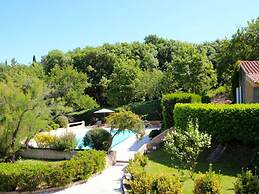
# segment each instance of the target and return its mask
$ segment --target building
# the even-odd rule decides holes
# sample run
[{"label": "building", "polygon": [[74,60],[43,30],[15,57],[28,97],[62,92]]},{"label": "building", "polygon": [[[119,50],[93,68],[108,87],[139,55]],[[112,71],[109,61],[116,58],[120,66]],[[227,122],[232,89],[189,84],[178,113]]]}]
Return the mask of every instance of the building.
[{"label": "building", "polygon": [[240,103],[259,103],[259,61],[240,61],[240,68],[239,85],[239,89],[238,87],[236,91],[237,95],[237,102]]}]

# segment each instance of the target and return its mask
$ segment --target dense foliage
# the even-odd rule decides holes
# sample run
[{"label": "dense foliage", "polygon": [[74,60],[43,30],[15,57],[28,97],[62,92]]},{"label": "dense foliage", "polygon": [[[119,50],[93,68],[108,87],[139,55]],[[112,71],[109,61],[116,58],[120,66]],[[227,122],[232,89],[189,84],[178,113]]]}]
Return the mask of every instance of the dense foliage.
[{"label": "dense foliage", "polygon": [[113,113],[109,115],[106,119],[107,123],[111,128],[111,130],[116,129],[116,132],[112,135],[112,139],[118,134],[123,132],[128,129],[129,130],[133,132],[138,136],[142,137],[145,133],[144,128],[144,123],[139,116],[135,114],[130,111],[127,111],[123,109],[118,112]]},{"label": "dense foliage", "polygon": [[191,174],[195,169],[197,165],[197,160],[200,153],[205,149],[210,147],[211,143],[211,138],[208,134],[198,131],[197,127],[195,126],[188,126],[185,130],[181,131],[177,130],[177,129],[170,132],[166,135],[165,140],[165,147],[168,152],[171,156],[173,161],[174,160],[179,160],[181,161],[181,165],[182,167],[190,169]]},{"label": "dense foliage", "polygon": [[235,104],[231,105],[219,104],[176,104],[174,111],[174,115],[175,127],[180,130],[184,131],[188,126],[190,122],[198,126],[199,131],[206,132],[212,135],[216,140],[220,142],[225,143],[235,140],[245,143],[257,143],[259,138],[259,104]]},{"label": "dense foliage", "polygon": [[199,173],[195,179],[194,182],[194,186],[193,193],[196,194],[220,194],[221,192],[221,182],[219,174],[218,176],[213,170],[212,172],[212,168],[210,165],[209,171],[204,174]]},{"label": "dense foliage", "polygon": [[4,192],[17,190],[20,191],[33,191],[38,189],[63,186],[77,180],[86,180],[92,175],[100,172],[104,169],[105,165],[105,153],[98,151],[91,150],[77,153],[72,159],[66,161],[58,162],[23,161],[19,161],[15,163],[0,163],[0,191]]},{"label": "dense foliage", "polygon": [[53,144],[56,139],[55,136],[48,133],[39,133],[35,135],[34,140],[39,148],[48,148],[52,147]]},{"label": "dense foliage", "polygon": [[180,181],[180,179],[178,175],[174,175],[170,176],[166,175],[152,176],[146,173],[145,170],[145,166],[146,166],[148,162],[148,158],[141,154],[139,153],[135,155],[133,159],[129,161],[129,164],[126,169],[126,172],[130,173],[131,177],[130,181],[129,179],[129,184],[134,194],[150,193],[167,194],[165,193],[176,194],[181,194],[182,192],[182,185]]},{"label": "dense foliage", "polygon": [[38,147],[41,148],[50,148],[61,151],[67,150],[71,150],[75,148],[77,143],[76,138],[74,134],[70,132],[66,132],[66,133],[59,135],[61,136],[56,136],[49,133],[40,133],[35,135],[34,139],[37,144]]},{"label": "dense foliage", "polygon": [[174,175],[161,175],[155,178],[154,185],[154,189],[152,190],[156,191],[157,194],[181,194],[182,192],[182,184],[180,179],[178,175],[172,174]]},{"label": "dense foliage", "polygon": [[59,126],[63,128],[67,128],[68,122],[68,118],[65,116],[61,115],[56,118],[56,122]]},{"label": "dense foliage", "polygon": [[67,132],[59,136],[55,136],[54,140],[50,146],[50,148],[52,148],[56,150],[62,151],[74,149],[76,146],[77,141],[75,136],[76,135],[71,132]]},{"label": "dense foliage", "polygon": [[162,112],[161,101],[162,100],[158,99],[156,100],[131,103],[125,106],[124,107],[129,109],[136,114],[144,116],[143,117],[143,119],[148,120],[161,120],[162,117],[161,112]]},{"label": "dense foliage", "polygon": [[83,139],[83,144],[85,147],[88,146],[94,149],[99,150],[108,151],[111,146],[112,140],[112,135],[106,130],[102,128],[95,128],[90,130],[85,134],[85,135]]},{"label": "dense foliage", "polygon": [[8,158],[12,156],[20,149],[21,145],[21,140],[27,142],[38,132],[46,127],[48,122],[49,116],[49,110],[46,105],[46,101],[44,98],[44,94],[45,90],[44,83],[35,76],[26,72],[23,68],[19,69],[12,69],[13,77],[10,76],[11,72],[4,74],[5,78],[2,82],[0,80],[0,149],[0,158]]},{"label": "dense foliage", "polygon": [[163,95],[162,100],[162,106],[163,124],[163,128],[167,128],[166,129],[171,127],[174,125],[173,112],[174,108],[176,103],[197,103],[201,102],[201,97],[198,95],[191,93],[170,93],[172,94],[167,94]]},{"label": "dense foliage", "polygon": [[[38,131],[54,129],[58,126],[54,123],[59,115],[67,116],[73,112],[85,111],[89,113],[94,108],[101,106],[119,106],[138,103],[132,106],[132,111],[144,115],[144,119],[155,119],[160,118],[159,112],[161,108],[155,103],[165,94],[174,92],[192,92],[203,96],[210,95],[210,91],[214,91],[222,86],[235,89],[235,85],[239,66],[238,60],[259,60],[258,53],[259,19],[251,20],[245,27],[239,28],[232,38],[196,44],[162,38],[155,35],[149,35],[141,42],[106,44],[96,47],[77,48],[67,52],[56,50],[49,51],[42,59],[40,63],[36,63],[35,56],[31,64],[21,65],[13,58],[10,63],[0,64],[0,90],[1,94],[0,113],[0,157],[5,159],[14,156],[15,152],[19,150],[21,140],[25,140],[25,145]],[[172,111],[169,106],[169,110],[164,111],[164,128],[173,126],[173,120],[170,116]],[[145,101],[151,101],[150,104],[145,105]],[[231,97],[235,97],[233,89]],[[76,113],[76,119],[81,118]],[[87,118],[87,123],[93,123]]]},{"label": "dense foliage", "polygon": [[255,175],[249,170],[245,171],[243,171],[242,174],[238,175],[238,178],[234,185],[234,189],[236,194],[242,194],[251,193],[255,193],[255,194],[259,193],[259,179],[258,175]]}]

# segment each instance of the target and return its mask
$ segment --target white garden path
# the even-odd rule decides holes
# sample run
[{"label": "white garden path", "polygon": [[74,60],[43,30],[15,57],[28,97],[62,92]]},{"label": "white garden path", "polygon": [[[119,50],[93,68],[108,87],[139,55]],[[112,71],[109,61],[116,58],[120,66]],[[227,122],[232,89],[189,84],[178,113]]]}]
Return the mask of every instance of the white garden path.
[{"label": "white garden path", "polygon": [[[123,176],[124,172],[123,171],[127,164],[128,163],[124,163],[118,162],[116,165],[106,168],[101,174],[89,179],[87,182],[82,184],[73,186],[63,190],[56,192],[53,193],[57,194],[117,194],[122,193],[121,184],[121,180]],[[113,148],[113,150],[117,152],[117,161],[122,161],[126,162],[133,157],[136,152],[145,144],[149,142],[149,138],[147,136],[142,139],[143,140],[137,141],[136,136],[132,136],[118,145]],[[147,134],[153,129],[149,129],[145,131],[147,132]]]}]

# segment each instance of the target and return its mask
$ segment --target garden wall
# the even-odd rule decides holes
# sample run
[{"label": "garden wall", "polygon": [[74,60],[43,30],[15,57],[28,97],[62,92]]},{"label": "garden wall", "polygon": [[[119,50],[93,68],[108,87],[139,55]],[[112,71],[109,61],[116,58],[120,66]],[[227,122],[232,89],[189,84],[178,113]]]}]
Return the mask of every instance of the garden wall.
[{"label": "garden wall", "polygon": [[175,128],[181,130],[186,130],[190,122],[198,125],[199,130],[207,132],[213,136],[218,142],[224,143],[232,141],[239,141],[245,143],[259,143],[259,104],[234,104],[230,105],[222,104],[176,104],[174,111],[174,116]]},{"label": "garden wall", "polygon": [[76,151],[59,151],[48,149],[30,148],[29,149],[25,149],[19,152],[19,155],[23,158],[35,159],[46,160],[67,160],[73,158],[71,157],[77,153]]},{"label": "garden wall", "polygon": [[[68,160],[72,158],[79,150],[65,151],[58,151],[50,149],[28,148],[30,149],[25,149],[19,152],[19,155],[23,158],[33,159],[42,160]],[[107,156],[106,162],[107,166],[110,166],[115,164],[116,162],[116,151],[111,151]]]}]

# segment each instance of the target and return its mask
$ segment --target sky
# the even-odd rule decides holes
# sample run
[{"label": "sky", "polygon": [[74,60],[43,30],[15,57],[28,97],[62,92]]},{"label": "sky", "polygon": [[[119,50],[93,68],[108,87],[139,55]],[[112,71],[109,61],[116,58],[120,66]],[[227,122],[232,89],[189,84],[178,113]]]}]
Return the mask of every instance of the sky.
[{"label": "sky", "polygon": [[104,43],[130,42],[135,41],[143,41],[146,36],[150,34],[155,34],[165,38],[198,43],[219,39],[228,38],[239,28],[245,26],[247,22],[252,19],[256,19],[259,15],[258,9],[259,5],[259,0],[154,0],[0,0],[0,62],[9,61],[14,58],[20,63],[31,63],[33,54],[38,61],[51,50],[58,49],[66,52],[78,47],[93,46],[98,46]]}]

